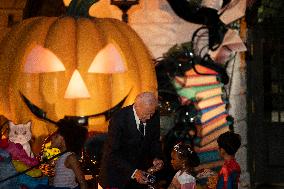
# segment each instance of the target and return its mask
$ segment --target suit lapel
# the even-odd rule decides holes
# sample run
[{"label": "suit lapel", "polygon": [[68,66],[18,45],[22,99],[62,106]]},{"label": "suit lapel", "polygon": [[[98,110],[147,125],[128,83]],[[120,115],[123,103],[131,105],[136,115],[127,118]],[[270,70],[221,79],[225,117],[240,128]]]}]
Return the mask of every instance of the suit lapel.
[{"label": "suit lapel", "polygon": [[136,122],[133,110],[133,106],[134,105],[130,106],[129,111],[129,117],[128,115],[129,119],[129,127],[131,128],[129,128],[131,132],[133,135],[137,135],[140,136],[141,134],[137,128]]}]

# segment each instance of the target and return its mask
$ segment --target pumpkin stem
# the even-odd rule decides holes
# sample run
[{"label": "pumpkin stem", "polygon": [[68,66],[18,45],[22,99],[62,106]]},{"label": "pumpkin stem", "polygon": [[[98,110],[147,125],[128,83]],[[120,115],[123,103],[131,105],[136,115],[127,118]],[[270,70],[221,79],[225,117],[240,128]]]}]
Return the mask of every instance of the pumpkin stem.
[{"label": "pumpkin stem", "polygon": [[79,16],[86,17],[90,17],[89,14],[89,10],[91,6],[95,3],[99,1],[100,0],[72,0],[67,9],[67,15],[70,16],[81,17]]}]

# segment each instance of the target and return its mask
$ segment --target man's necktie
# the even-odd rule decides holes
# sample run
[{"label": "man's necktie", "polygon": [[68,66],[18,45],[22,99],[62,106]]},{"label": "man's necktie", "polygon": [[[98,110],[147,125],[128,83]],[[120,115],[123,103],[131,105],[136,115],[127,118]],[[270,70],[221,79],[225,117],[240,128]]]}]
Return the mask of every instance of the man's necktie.
[{"label": "man's necktie", "polygon": [[140,133],[144,136],[145,135],[144,132],[144,125],[140,120],[139,129]]}]

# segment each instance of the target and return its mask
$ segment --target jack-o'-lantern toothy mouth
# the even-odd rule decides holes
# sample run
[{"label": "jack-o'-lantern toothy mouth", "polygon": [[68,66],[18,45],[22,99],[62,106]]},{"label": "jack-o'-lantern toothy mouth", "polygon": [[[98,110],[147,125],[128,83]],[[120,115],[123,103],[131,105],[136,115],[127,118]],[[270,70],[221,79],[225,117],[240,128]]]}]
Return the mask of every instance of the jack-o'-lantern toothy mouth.
[{"label": "jack-o'-lantern toothy mouth", "polygon": [[[87,126],[89,118],[100,116],[102,115],[105,116],[106,120],[109,120],[114,113],[120,109],[121,109],[129,93],[118,103],[118,104],[111,108],[103,112],[91,115],[81,116],[73,116],[65,115],[63,119],[70,121],[79,126]],[[43,110],[35,105],[26,97],[20,92],[20,95],[25,103],[28,107],[31,112],[37,117],[41,119],[45,120],[56,125],[58,121],[56,121],[52,120],[47,117],[47,113]]]}]

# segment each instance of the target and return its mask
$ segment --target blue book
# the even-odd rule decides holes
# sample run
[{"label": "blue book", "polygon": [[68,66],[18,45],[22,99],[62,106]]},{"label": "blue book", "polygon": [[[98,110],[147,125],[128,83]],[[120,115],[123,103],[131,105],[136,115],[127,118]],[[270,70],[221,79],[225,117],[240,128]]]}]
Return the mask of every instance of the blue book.
[{"label": "blue book", "polygon": [[219,154],[218,150],[211,150],[213,151],[209,151],[197,153],[197,156],[198,154],[200,160],[200,164],[211,162],[217,161],[222,159],[221,158]]},{"label": "blue book", "polygon": [[227,113],[226,104],[227,103],[223,103],[223,104],[215,106],[210,107],[205,109],[200,110],[197,115],[197,124],[205,124],[209,122],[215,118],[216,118],[221,115]]}]

